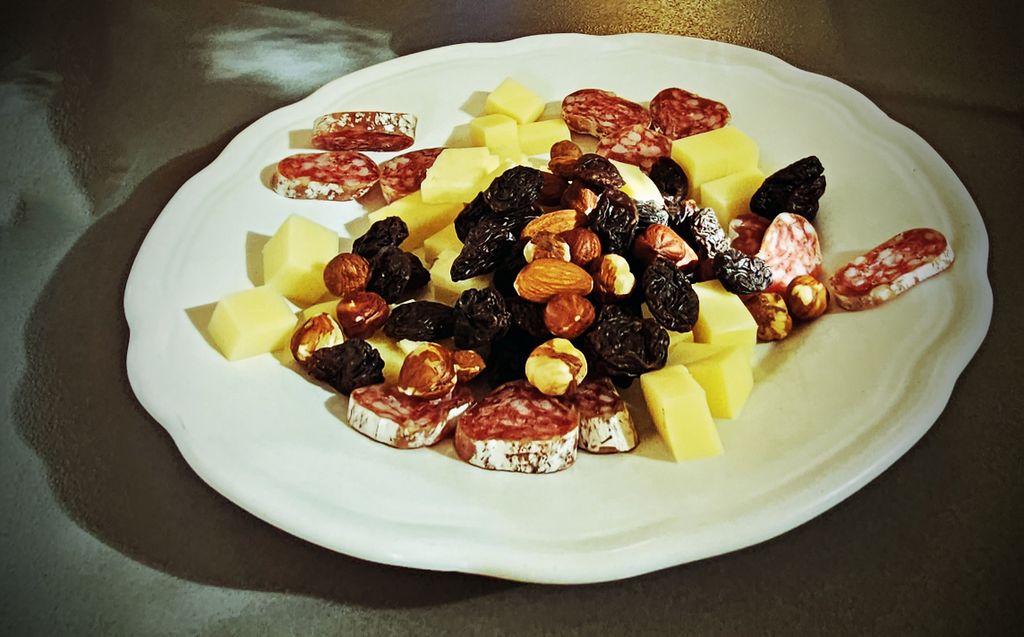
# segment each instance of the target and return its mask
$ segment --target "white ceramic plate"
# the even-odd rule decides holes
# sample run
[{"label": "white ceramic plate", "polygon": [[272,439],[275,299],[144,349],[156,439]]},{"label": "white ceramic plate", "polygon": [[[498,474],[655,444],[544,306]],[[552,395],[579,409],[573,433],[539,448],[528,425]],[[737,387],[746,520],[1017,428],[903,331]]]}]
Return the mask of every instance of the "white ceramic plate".
[{"label": "white ceramic plate", "polygon": [[[255,515],[313,543],[372,561],[427,569],[455,570],[537,582],[592,582],[627,577],[745,547],[783,533],[830,508],[883,471],[921,437],[942,412],[957,378],[982,341],[991,316],[991,292],[986,276],[988,241],[979,212],[955,174],[920,137],[889,118],[860,94],[834,80],[804,72],[763,53],[714,42],[669,36],[635,34],[618,36],[542,35],[502,43],[454,45],[393,60],[335,80],[302,101],[265,116],[237,136],[213,163],[186,183],[164,209],[140,249],[125,291],[125,309],[131,332],[127,363],[131,384],[142,405],[170,432],[189,464],[214,488]],[[778,345],[758,345],[755,389],[740,419],[718,422],[726,453],[717,459],[675,464],[651,428],[635,389],[629,393],[645,437],[634,454],[581,457],[570,471],[537,477],[484,471],[457,460],[449,442],[432,449],[398,451],[367,439],[344,424],[345,400],[312,383],[270,355],[227,363],[199,330],[212,302],[229,292],[252,286],[246,252],[291,213],[300,213],[342,232],[364,213],[359,204],[284,200],[265,187],[266,169],[288,153],[317,115],[337,109],[409,110],[421,118],[415,148],[443,145],[455,127],[469,121],[473,104],[508,75],[554,102],[578,87],[601,87],[641,102],[667,86],[680,86],[728,104],[735,125],[760,143],[766,173],[813,153],[825,164],[829,187],[817,222],[828,269],[906,228],[929,225],[946,233],[958,256],[953,268],[881,308],[857,313],[832,312]]]}]

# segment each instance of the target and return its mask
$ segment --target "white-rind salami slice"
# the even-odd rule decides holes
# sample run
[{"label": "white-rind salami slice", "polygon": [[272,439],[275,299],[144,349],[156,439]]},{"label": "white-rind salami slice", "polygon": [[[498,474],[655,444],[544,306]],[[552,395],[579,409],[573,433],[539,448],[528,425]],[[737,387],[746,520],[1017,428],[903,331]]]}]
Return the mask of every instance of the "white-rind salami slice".
[{"label": "white-rind salami slice", "polygon": [[292,155],[281,160],[271,180],[271,188],[280,195],[290,198],[346,201],[361,197],[377,183],[380,173],[379,168],[373,160],[364,154],[353,151],[307,153]]},{"label": "white-rind salami slice", "polygon": [[417,119],[415,115],[396,112],[358,111],[326,113],[314,121],[312,143],[315,148],[326,150],[346,150],[387,151],[402,150],[411,146],[414,142]]},{"label": "white-rind salami slice", "polygon": [[921,282],[949,268],[956,258],[951,246],[941,232],[930,228],[914,228],[900,233],[842,267],[827,281],[838,304],[847,310],[861,310],[879,305],[904,292]]},{"label": "white-rind salami slice", "polygon": [[639,124],[634,124],[618,130],[601,139],[596,148],[597,154],[625,163],[638,166],[645,172],[649,172],[657,159],[661,157],[667,157],[671,155],[672,140],[658,132]]},{"label": "white-rind salami slice", "polygon": [[458,421],[454,443],[457,454],[471,464],[487,469],[528,473],[550,473],[566,469],[575,462],[579,430],[579,418],[575,408],[560,399],[544,395],[524,380],[503,384],[471,407]]},{"label": "white-rind salami slice", "polygon": [[817,234],[812,224],[802,216],[790,213],[781,213],[773,220],[765,231],[760,248],[756,255],[764,261],[772,271],[773,281],[766,291],[783,293],[794,277],[807,274],[817,278],[821,275],[822,255]]},{"label": "white-rind salami slice", "polygon": [[607,377],[597,380],[584,382],[577,390],[571,400],[579,415],[580,422],[579,447],[594,453],[605,453],[626,452],[636,447],[638,443],[638,436],[636,428],[626,406],[614,384]]},{"label": "white-rind salami slice", "polygon": [[375,440],[397,448],[416,448],[433,445],[452,432],[459,417],[475,401],[472,392],[464,386],[458,386],[447,396],[429,399],[406,396],[387,383],[363,387],[353,390],[349,398],[348,422],[354,429]]},{"label": "white-rind salami slice", "polygon": [[731,247],[745,254],[753,256],[757,254],[761,247],[764,235],[771,221],[759,215],[751,213],[745,213],[737,216],[729,222],[729,234]]},{"label": "white-rind salami slice", "polygon": [[727,107],[722,103],[702,97],[679,88],[668,88],[659,92],[650,102],[650,110],[653,126],[673,140],[713,130],[725,126],[730,121],[731,115]]},{"label": "white-rind salami slice", "polygon": [[639,125],[645,128],[650,127],[651,116],[641,105],[618,96],[613,92],[597,89],[581,89],[570,94],[562,100],[562,116],[568,127],[574,131],[602,138],[628,126]]},{"label": "white-rind salami slice", "polygon": [[380,164],[380,185],[385,200],[390,203],[411,194],[419,189],[428,169],[432,166],[443,148],[428,148],[403,154],[388,160]]}]

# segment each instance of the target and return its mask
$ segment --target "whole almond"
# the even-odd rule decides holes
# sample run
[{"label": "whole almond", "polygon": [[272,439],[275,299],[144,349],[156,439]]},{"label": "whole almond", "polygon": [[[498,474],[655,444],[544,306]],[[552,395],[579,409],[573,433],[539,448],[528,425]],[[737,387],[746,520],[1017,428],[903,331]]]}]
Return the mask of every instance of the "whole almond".
[{"label": "whole almond", "polygon": [[526,300],[538,303],[546,303],[557,294],[577,294],[584,297],[593,290],[593,279],[587,271],[572,263],[554,259],[537,259],[528,264],[520,271],[515,280],[514,287],[519,296]]},{"label": "whole almond", "polygon": [[586,223],[587,219],[586,215],[572,209],[566,209],[546,213],[529,222],[523,229],[521,233],[521,238],[530,238],[539,233],[544,232],[556,234],[580,227]]}]

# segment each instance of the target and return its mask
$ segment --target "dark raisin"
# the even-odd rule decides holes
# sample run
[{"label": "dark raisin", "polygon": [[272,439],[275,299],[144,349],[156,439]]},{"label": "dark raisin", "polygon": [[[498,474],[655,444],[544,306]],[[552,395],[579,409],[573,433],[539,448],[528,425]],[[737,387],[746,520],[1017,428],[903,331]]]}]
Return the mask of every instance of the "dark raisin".
[{"label": "dark raisin", "polygon": [[357,388],[384,382],[383,368],[384,363],[378,351],[362,338],[350,338],[340,345],[316,350],[307,363],[307,371],[314,379],[327,383],[341,393],[347,395]]},{"label": "dark raisin", "polygon": [[601,240],[603,253],[628,254],[638,221],[638,212],[633,200],[623,192],[615,188],[607,188],[601,195],[597,205],[590,215],[590,229],[596,233]]},{"label": "dark raisin", "polygon": [[665,206],[659,202],[647,201],[637,201],[636,205],[638,216],[637,232],[641,232],[651,225],[656,224],[669,225],[669,213]]},{"label": "dark raisin", "polygon": [[784,212],[801,215],[810,221],[814,220],[819,208],[819,200],[826,190],[826,183],[823,166],[817,156],[808,156],[778,171],[767,178],[751,198],[750,207],[753,212],[771,219]]},{"label": "dark raisin", "polygon": [[483,193],[484,200],[492,210],[499,213],[531,207],[539,199],[544,183],[544,179],[540,171],[534,168],[525,166],[516,166],[510,168],[494,179]]},{"label": "dark raisin", "polygon": [[399,246],[409,235],[408,225],[400,217],[389,217],[373,223],[367,232],[353,243],[352,252],[370,260],[384,248]]},{"label": "dark raisin", "polygon": [[659,258],[644,270],[643,281],[644,298],[651,314],[660,325],[669,330],[680,332],[690,331],[696,322],[699,309],[699,299],[686,275],[671,263]]},{"label": "dark raisin", "polygon": [[681,206],[688,193],[688,179],[681,167],[673,159],[666,157],[660,157],[654,163],[649,174],[650,178],[661,192],[666,204]]},{"label": "dark raisin", "polygon": [[515,279],[526,263],[523,251],[524,246],[528,243],[530,239],[520,239],[514,244],[500,261],[494,272],[493,286],[506,296],[517,296],[514,286]]},{"label": "dark raisin", "polygon": [[469,233],[481,220],[493,214],[493,211],[484,199],[483,193],[479,193],[472,201],[464,206],[462,210],[457,216],[454,222],[457,237],[464,243],[465,243]]},{"label": "dark raisin", "polygon": [[430,281],[430,273],[421,260],[414,253],[406,252],[406,256],[410,264],[410,275],[408,283],[404,292],[407,294],[424,288]]},{"label": "dark raisin", "polygon": [[715,256],[713,262],[713,269],[715,275],[727,290],[736,294],[753,294],[764,291],[772,282],[772,271],[765,262],[756,256],[750,256],[729,247]]},{"label": "dark raisin", "polygon": [[628,383],[627,379],[635,378],[644,373],[664,367],[667,358],[669,339],[668,332],[655,321],[641,319],[626,312],[614,304],[603,307],[594,325],[583,337],[582,343],[588,360],[597,375],[603,374],[611,377],[619,383]]},{"label": "dark raisin", "polygon": [[600,189],[604,187],[619,188],[625,184],[624,180],[618,170],[606,157],[593,153],[583,154],[577,161],[574,173],[574,177]]},{"label": "dark raisin", "polygon": [[537,201],[538,205],[551,206],[558,206],[564,193],[568,187],[568,182],[563,178],[548,172],[541,172],[544,183]]},{"label": "dark raisin", "polygon": [[544,314],[545,306],[541,304],[530,302],[514,294],[505,297],[505,302],[510,315],[510,330],[519,330],[533,338],[541,340],[550,338],[550,333],[544,322]]},{"label": "dark raisin", "polygon": [[383,328],[385,335],[397,340],[406,339],[417,341],[435,341],[451,337],[454,329],[454,320],[453,311],[451,307],[442,303],[431,301],[414,301],[393,307],[388,319]]},{"label": "dark raisin", "polygon": [[412,273],[412,264],[406,253],[394,246],[389,246],[381,249],[371,260],[371,275],[366,287],[368,291],[377,293],[389,303],[394,303],[400,300],[408,287]]},{"label": "dark raisin", "polygon": [[531,217],[521,211],[507,213],[484,218],[471,230],[458,257],[453,261],[450,274],[453,281],[459,281],[483,274],[493,272],[516,244],[520,230],[524,227]]},{"label": "dark raisin", "polygon": [[484,374],[486,381],[493,387],[508,381],[525,378],[525,362],[532,350],[545,339],[534,338],[519,330],[511,330],[506,336],[493,342],[487,360],[487,364]]},{"label": "dark raisin", "polygon": [[504,299],[498,291],[492,288],[484,289],[469,289],[462,292],[453,309],[454,321],[454,341],[457,348],[462,349],[487,350],[493,341],[505,335],[508,330],[510,322],[510,315]]},{"label": "dark raisin", "polygon": [[[691,205],[685,205],[681,217],[675,220],[678,227],[673,227],[690,246],[694,247],[700,257],[709,260],[714,258],[720,252],[728,247],[728,241],[724,230],[718,220],[713,209],[709,208],[697,208]],[[685,204],[691,204],[688,200]]]}]

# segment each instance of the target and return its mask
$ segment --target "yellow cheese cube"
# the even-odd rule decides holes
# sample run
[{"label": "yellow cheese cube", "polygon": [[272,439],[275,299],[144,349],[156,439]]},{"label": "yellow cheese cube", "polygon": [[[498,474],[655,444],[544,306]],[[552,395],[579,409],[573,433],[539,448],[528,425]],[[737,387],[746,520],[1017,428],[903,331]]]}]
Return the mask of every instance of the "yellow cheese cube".
[{"label": "yellow cheese cube", "polygon": [[459,253],[454,251],[445,251],[440,254],[430,269],[431,281],[435,299],[440,302],[453,305],[463,291],[473,288],[480,289],[489,287],[492,279],[491,275],[483,275],[457,282],[452,282],[450,272],[452,263]]},{"label": "yellow cheese cube", "polygon": [[663,202],[663,197],[654,182],[637,166],[613,160],[609,160],[617,168],[626,183],[619,189],[636,201],[648,201]]},{"label": "yellow cheese cube", "polygon": [[559,141],[571,139],[571,133],[568,127],[561,118],[521,124],[518,129],[518,144],[521,151],[527,155],[537,155],[549,152],[553,144]]},{"label": "yellow cheese cube", "polygon": [[758,147],[754,141],[733,126],[726,126],[721,128],[679,139],[673,142],[671,156],[674,161],[682,167],[688,178],[690,196],[696,198],[700,196],[700,188],[702,184],[734,173],[757,168],[759,155]]},{"label": "yellow cheese cube", "polygon": [[749,357],[741,346],[724,347],[715,354],[689,363],[686,367],[695,380],[704,390],[709,408],[714,418],[733,418],[738,417],[751,392],[753,385],[753,377]]},{"label": "yellow cheese cube", "polygon": [[463,246],[462,242],[458,239],[455,228],[453,224],[449,224],[434,234],[429,237],[423,242],[424,260],[428,267],[433,264],[441,253],[447,251],[453,251],[457,253],[461,251]]},{"label": "yellow cheese cube", "polygon": [[696,342],[724,345],[738,345],[746,350],[748,357],[752,357],[756,340],[757,324],[739,297],[725,289],[718,280],[695,283],[693,287],[698,296],[699,302],[698,318],[693,330]]},{"label": "yellow cheese cube", "polygon": [[538,119],[545,107],[545,103],[543,99],[518,82],[510,78],[506,78],[486,99],[484,109],[487,114],[499,113],[509,116],[520,124],[532,122]]},{"label": "yellow cheese cube", "polygon": [[284,297],[266,285],[226,295],[216,304],[207,328],[209,335],[223,355],[229,360],[236,360],[282,349],[286,347],[297,324],[297,319]]},{"label": "yellow cheese cube", "polygon": [[436,203],[432,204],[424,203],[420,191],[415,192],[369,214],[368,219],[372,223],[388,217],[396,216],[404,220],[409,229],[409,236],[403,243],[401,247],[405,250],[412,250],[420,246],[429,237],[452,223],[464,206],[461,202]]},{"label": "yellow cheese cube", "polygon": [[400,370],[407,354],[407,352],[401,348],[397,342],[379,331],[365,341],[375,348],[381,356],[384,363],[383,373],[385,378],[385,383],[395,384],[398,380]]},{"label": "yellow cheese cube", "polygon": [[337,311],[338,299],[333,299],[312,305],[306,308],[299,313],[298,320],[300,325],[314,316],[324,313],[328,314],[333,318],[337,319]]},{"label": "yellow cheese cube", "polygon": [[670,349],[674,344],[681,343],[694,343],[694,335],[692,330],[687,332],[678,332],[670,330],[667,330],[669,337],[669,345]]},{"label": "yellow cheese cube", "polygon": [[499,158],[491,153],[487,147],[472,147],[470,148],[446,148],[440,153],[432,166],[428,169],[425,177],[420,186],[422,201],[426,203],[467,203],[479,192],[478,184],[481,178],[496,168],[500,162]]},{"label": "yellow cheese cube", "polygon": [[736,173],[704,183],[700,187],[700,201],[702,206],[714,209],[717,217],[722,226],[727,228],[730,221],[738,215],[750,213],[750,199],[764,181],[765,175],[755,168]]},{"label": "yellow cheese cube", "polygon": [[300,305],[310,304],[318,300],[328,292],[322,279],[324,267],[339,251],[339,238],[336,232],[301,216],[291,215],[282,224],[273,236],[264,246],[262,252],[264,283]]},{"label": "yellow cheese cube", "polygon": [[472,142],[479,146],[485,146],[494,154],[501,156],[509,156],[520,153],[517,121],[506,115],[497,113],[472,119],[470,123],[470,134]]},{"label": "yellow cheese cube", "polygon": [[674,365],[640,376],[641,388],[653,422],[662,438],[677,461],[681,461],[716,456],[724,451],[705,397],[705,392],[684,366]]},{"label": "yellow cheese cube", "polygon": [[680,339],[673,341],[670,331],[670,342],[666,365],[687,365],[716,355],[729,348],[736,347],[731,345],[723,345],[707,343],[699,343]]}]

